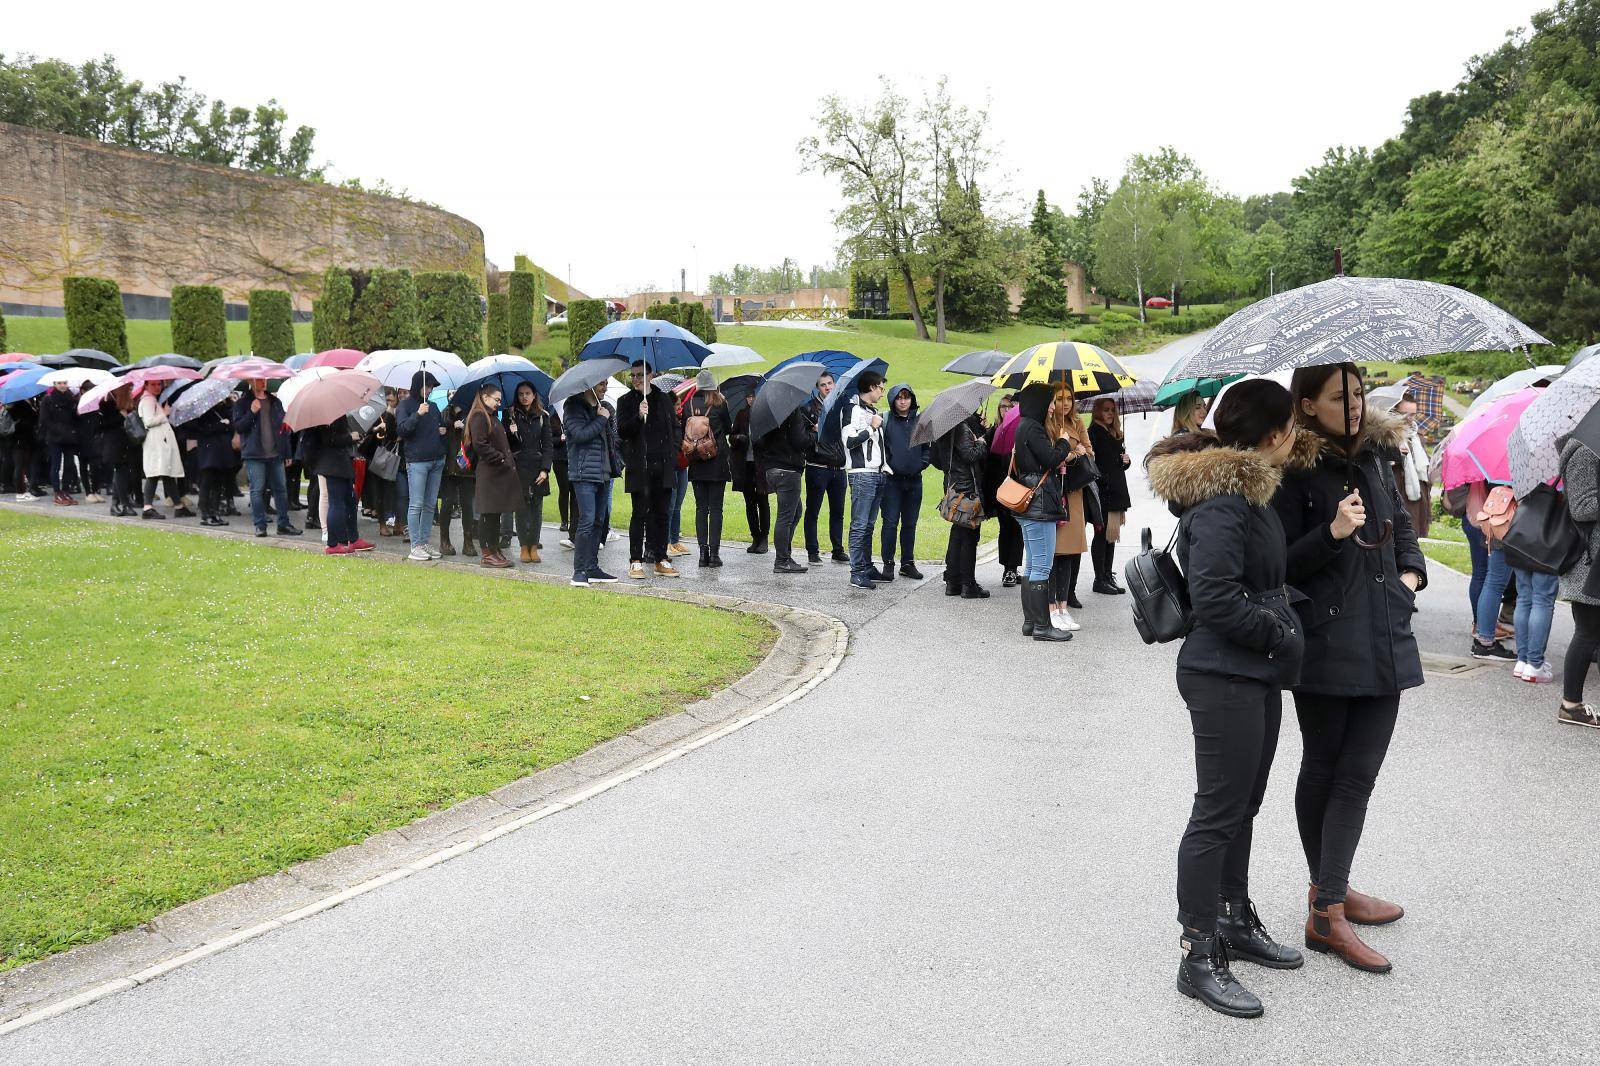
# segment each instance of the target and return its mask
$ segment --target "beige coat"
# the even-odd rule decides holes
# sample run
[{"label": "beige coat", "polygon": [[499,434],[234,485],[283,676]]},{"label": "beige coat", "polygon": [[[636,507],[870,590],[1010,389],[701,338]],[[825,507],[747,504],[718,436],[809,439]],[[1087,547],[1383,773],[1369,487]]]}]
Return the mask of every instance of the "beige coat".
[{"label": "beige coat", "polygon": [[156,396],[146,393],[139,400],[138,413],[147,431],[142,450],[143,473],[146,478],[166,477],[179,478],[184,476],[181,450],[174,430],[169,423]]},{"label": "beige coat", "polygon": [[1086,517],[1083,500],[1084,489],[1080,489],[1064,494],[1064,502],[1068,518],[1064,521],[1058,522],[1056,528],[1055,555],[1075,555],[1087,553],[1088,548],[1086,526]]}]

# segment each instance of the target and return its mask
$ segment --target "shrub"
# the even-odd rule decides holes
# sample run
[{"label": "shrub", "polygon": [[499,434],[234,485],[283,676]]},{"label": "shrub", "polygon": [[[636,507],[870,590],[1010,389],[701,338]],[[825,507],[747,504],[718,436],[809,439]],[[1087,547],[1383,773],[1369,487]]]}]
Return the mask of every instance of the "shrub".
[{"label": "shrub", "polygon": [[171,294],[170,313],[172,345],[175,353],[204,361],[227,356],[226,317],[222,290],[214,286],[181,286],[174,286]]},{"label": "shrub", "polygon": [[527,348],[533,341],[534,309],[536,278],[532,272],[517,270],[508,274],[507,297],[506,339],[510,347],[520,350]]},{"label": "shrub", "polygon": [[115,281],[96,277],[70,276],[63,280],[64,304],[70,347],[94,349],[105,352],[123,362],[128,362],[126,326],[120,290]]},{"label": "shrub", "polygon": [[487,351],[491,354],[502,354],[507,352],[509,347],[508,336],[508,293],[490,293],[487,298]]},{"label": "shrub", "polygon": [[1109,324],[1114,323],[1128,323],[1135,322],[1136,318],[1130,314],[1114,311],[1106,311],[1100,317],[1101,323]]},{"label": "shrub", "polygon": [[292,302],[289,292],[278,290],[251,290],[249,294],[248,321],[251,349],[255,356],[281,361],[295,354]]},{"label": "shrub", "polygon": [[313,345],[318,352],[339,348],[350,347],[350,317],[354,302],[354,290],[351,272],[345,268],[331,267],[325,272],[322,296],[313,302]]},{"label": "shrub", "polygon": [[361,276],[355,278],[358,294],[351,310],[348,339],[349,347],[366,352],[387,349],[411,349],[421,347],[422,340],[418,325],[417,297],[414,280],[409,270],[377,268],[365,275],[365,284],[360,286]]},{"label": "shrub", "polygon": [[568,326],[566,322],[559,322],[553,321],[546,324],[550,334],[564,333],[567,332]]},{"label": "shrub", "polygon": [[0,352],[6,351],[7,346],[7,337],[5,319],[3,313],[0,313]]},{"label": "shrub", "polygon": [[605,301],[597,299],[571,300],[568,305],[569,364],[576,362],[583,348],[594,334],[606,324],[608,319]]},{"label": "shrub", "polygon": [[681,305],[674,302],[650,304],[647,308],[644,317],[655,320],[662,320],[682,325],[681,318],[682,308],[686,305]]},{"label": "shrub", "polygon": [[484,355],[483,340],[484,311],[480,296],[472,277],[465,272],[421,272],[415,276],[419,328],[424,346],[456,354],[468,363]]}]

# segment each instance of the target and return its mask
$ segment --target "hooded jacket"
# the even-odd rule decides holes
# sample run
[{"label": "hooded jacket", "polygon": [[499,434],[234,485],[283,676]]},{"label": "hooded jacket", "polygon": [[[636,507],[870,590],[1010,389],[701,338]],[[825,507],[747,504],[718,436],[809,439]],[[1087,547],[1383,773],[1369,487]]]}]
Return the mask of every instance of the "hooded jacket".
[{"label": "hooded jacket", "polygon": [[1310,431],[1299,434],[1273,501],[1288,544],[1287,580],[1309,598],[1297,605],[1306,635],[1305,663],[1296,692],[1353,697],[1394,695],[1423,683],[1419,651],[1410,623],[1415,596],[1399,579],[1404,570],[1418,574],[1420,588],[1426,585],[1426,563],[1382,450],[1398,446],[1407,428],[1403,419],[1368,405],[1364,417],[1365,435],[1355,455],[1348,460],[1350,483],[1359,491],[1368,515],[1364,535],[1374,539],[1385,521],[1392,524],[1392,536],[1376,549],[1363,549],[1352,537],[1335,541],[1329,527],[1346,492],[1347,460],[1331,441]]},{"label": "hooded jacket", "polygon": [[1053,392],[1045,386],[1028,386],[1019,393],[1017,399],[1020,410],[1014,440],[1015,477],[1021,482],[1036,488],[1028,509],[1017,517],[1038,521],[1063,521],[1067,519],[1062,479],[1058,470],[1071,451],[1071,442],[1050,440],[1045,425]]},{"label": "hooded jacket", "polygon": [[1238,676],[1290,688],[1299,680],[1305,648],[1304,628],[1291,603],[1297,595],[1285,585],[1288,553],[1282,526],[1272,504],[1283,474],[1257,453],[1224,445],[1210,431],[1165,437],[1151,448],[1147,464],[1150,486],[1181,519],[1176,551],[1188,585],[1194,623],[1178,654],[1178,669],[1228,677]]},{"label": "hooded jacket", "polygon": [[445,458],[445,437],[439,431],[443,424],[440,412],[427,398],[437,386],[437,380],[430,374],[419,370],[412,378],[410,394],[397,406],[397,432],[401,442],[403,455],[408,462],[429,462]]},{"label": "hooded jacket", "polygon": [[571,482],[610,482],[614,476],[613,435],[609,426],[609,420],[581,394],[568,398],[563,407],[562,424],[566,439],[566,450],[568,462],[568,477]]},{"label": "hooded jacket", "polygon": [[[889,473],[892,458],[885,435],[887,421],[878,410],[858,397],[852,403],[848,424],[842,432],[846,453],[846,470],[848,474],[865,473]],[[881,419],[879,426],[874,428],[871,421],[876,417]]]},{"label": "hooded jacket", "polygon": [[[883,428],[883,436],[889,459],[890,474],[903,477],[918,477],[930,463],[930,449],[928,445],[911,446],[910,440],[919,420],[919,409],[915,395],[908,384],[901,383],[892,387],[887,394],[888,410]],[[903,417],[896,412],[895,400],[902,391],[910,394],[912,401],[908,414]]]}]

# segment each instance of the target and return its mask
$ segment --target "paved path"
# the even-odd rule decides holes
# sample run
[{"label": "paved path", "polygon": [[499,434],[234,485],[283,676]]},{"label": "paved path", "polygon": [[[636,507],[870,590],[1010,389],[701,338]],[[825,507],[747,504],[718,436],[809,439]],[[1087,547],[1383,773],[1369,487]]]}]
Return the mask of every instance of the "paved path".
[{"label": "paved path", "polygon": [[[1390,976],[1365,976],[1319,956],[1291,974],[1240,968],[1269,1005],[1267,1017],[1251,1024],[1223,1019],[1176,995],[1173,857],[1193,786],[1189,726],[1173,685],[1173,648],[1140,645],[1121,601],[1089,596],[1079,640],[1053,648],[1020,639],[1018,604],[990,572],[991,601],[947,600],[937,586],[897,587],[856,618],[853,652],[833,678],[785,711],[533,828],[138,988],[0,1040],[0,1063],[408,1062],[1201,1062],[1216,1058],[1309,1063],[1593,1062],[1600,1043],[1592,902],[1600,870],[1594,785],[1600,734],[1554,724],[1554,692],[1514,682],[1503,668],[1441,678],[1408,695],[1357,866],[1357,884],[1405,902],[1408,918],[1371,936],[1397,963]],[[1258,830],[1253,891],[1267,925],[1291,941],[1304,910],[1304,874],[1291,812],[1299,736],[1290,715]],[[1429,654],[1461,655],[1467,623],[1463,578],[1440,572],[1423,595],[1418,631]],[[1558,655],[1570,631],[1563,611],[1552,647]]]}]

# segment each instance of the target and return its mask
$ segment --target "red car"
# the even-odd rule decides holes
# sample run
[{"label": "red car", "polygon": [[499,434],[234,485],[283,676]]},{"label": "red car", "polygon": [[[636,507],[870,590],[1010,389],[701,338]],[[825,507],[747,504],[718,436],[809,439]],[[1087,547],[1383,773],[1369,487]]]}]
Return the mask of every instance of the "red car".
[{"label": "red car", "polygon": [[1145,306],[1148,308],[1167,308],[1172,306],[1172,301],[1166,297],[1156,296],[1152,296],[1146,300]]}]

